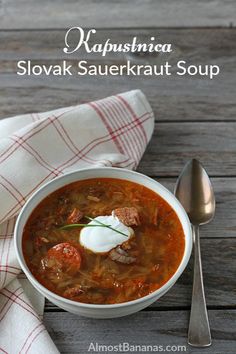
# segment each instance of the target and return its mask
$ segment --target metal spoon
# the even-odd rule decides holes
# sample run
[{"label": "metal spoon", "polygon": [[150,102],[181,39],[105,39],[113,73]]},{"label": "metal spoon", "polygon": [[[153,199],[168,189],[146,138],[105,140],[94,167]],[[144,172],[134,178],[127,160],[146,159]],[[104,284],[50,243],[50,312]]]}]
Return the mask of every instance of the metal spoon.
[{"label": "metal spoon", "polygon": [[206,305],[203,282],[200,247],[199,226],[210,222],[214,216],[215,210],[215,199],[213,189],[209,178],[205,170],[198,160],[194,159],[186,164],[176,183],[175,194],[185,209],[192,224],[194,243],[194,270],[193,283],[192,300],[188,336],[188,343],[193,346],[200,347],[211,346],[211,336],[207,312]]}]

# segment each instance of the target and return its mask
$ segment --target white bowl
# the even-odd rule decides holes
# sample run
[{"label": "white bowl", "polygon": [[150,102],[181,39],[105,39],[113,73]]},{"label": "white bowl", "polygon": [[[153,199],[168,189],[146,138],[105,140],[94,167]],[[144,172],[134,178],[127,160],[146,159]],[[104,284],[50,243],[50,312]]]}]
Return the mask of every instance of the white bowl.
[{"label": "white bowl", "polygon": [[[192,247],[192,234],[190,222],[185,211],[175,196],[159,183],[152,179],[139,173],[124,169],[104,167],[106,168],[95,168],[83,169],[61,176],[49,182],[36,191],[27,202],[19,215],[16,223],[14,235],[17,257],[21,267],[29,280],[37,290],[52,302],[63,309],[72,313],[94,318],[112,318],[124,316],[138,311],[148,306],[154,302],[167,292],[172,287],[184,270],[190,258]],[[185,238],[185,248],[182,260],[174,275],[160,288],[148,295],[138,299],[123,303],[115,304],[102,305],[81,303],[64,298],[50,291],[37,281],[30,271],[23,256],[22,247],[22,238],[24,226],[32,212],[43,199],[56,190],[66,185],[76,181],[92,178],[103,178],[101,177],[123,179],[140,184],[152,190],[163,198],[175,211],[183,227]]]}]

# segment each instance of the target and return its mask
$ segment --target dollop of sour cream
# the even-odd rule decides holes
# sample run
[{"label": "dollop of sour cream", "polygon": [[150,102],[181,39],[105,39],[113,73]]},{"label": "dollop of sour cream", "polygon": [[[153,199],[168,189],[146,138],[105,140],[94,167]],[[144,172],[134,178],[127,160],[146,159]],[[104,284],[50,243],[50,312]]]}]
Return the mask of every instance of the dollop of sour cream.
[{"label": "dollop of sour cream", "polygon": [[125,234],[125,236],[109,228],[100,226],[96,227],[85,227],[81,230],[80,235],[80,242],[82,246],[96,253],[103,253],[108,252],[112,249],[128,240],[134,233],[133,229],[125,225],[114,215],[108,216],[99,216],[93,219],[88,225],[102,225],[97,222],[101,222],[104,224],[109,225],[114,229]]}]

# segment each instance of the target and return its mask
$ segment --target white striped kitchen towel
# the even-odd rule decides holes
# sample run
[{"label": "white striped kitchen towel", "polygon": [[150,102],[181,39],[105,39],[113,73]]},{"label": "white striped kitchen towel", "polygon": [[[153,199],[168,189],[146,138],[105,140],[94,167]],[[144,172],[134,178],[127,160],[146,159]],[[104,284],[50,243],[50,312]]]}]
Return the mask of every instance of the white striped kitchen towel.
[{"label": "white striped kitchen towel", "polygon": [[50,179],[76,169],[92,166],[112,166],[135,169],[139,162],[152,135],[154,124],[153,112],[144,94],[139,89],[103,99],[98,101],[60,109],[44,113],[35,113],[0,120],[0,270],[0,353],[31,353],[40,354],[59,353],[46,330],[41,320],[43,310],[44,300],[25,280],[15,256],[12,237],[16,217],[22,207],[32,193]]}]

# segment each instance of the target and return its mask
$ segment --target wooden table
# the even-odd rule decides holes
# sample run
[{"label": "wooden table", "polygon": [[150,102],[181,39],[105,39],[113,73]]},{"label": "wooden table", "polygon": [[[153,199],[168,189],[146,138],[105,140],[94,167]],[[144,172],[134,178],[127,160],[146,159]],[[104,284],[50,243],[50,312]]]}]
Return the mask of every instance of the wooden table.
[{"label": "wooden table", "polygon": [[[193,157],[201,160],[211,177],[216,195],[217,207],[214,221],[201,229],[202,254],[205,288],[213,340],[213,345],[205,350],[186,347],[186,353],[224,354],[236,352],[236,304],[235,300],[236,286],[236,143],[236,79],[235,75],[236,59],[236,30],[233,25],[236,17],[234,2],[224,1],[217,7],[214,1],[202,2],[197,5],[195,1],[146,2],[134,1],[125,3],[121,2],[73,1],[58,4],[45,0],[41,2],[27,0],[23,3],[16,1],[0,2],[0,118],[22,113],[40,111],[96,99],[112,94],[136,88],[142,89],[152,105],[156,119],[154,136],[139,166],[138,170],[156,179],[172,191],[177,177],[185,163]],[[66,56],[62,51],[65,29],[74,25],[100,28],[96,36],[97,42],[110,38],[114,42],[128,42],[134,35],[145,41],[153,35],[159,38],[161,42],[171,42],[175,50],[169,57],[158,55],[130,56],[110,54],[105,59],[106,63],[124,64],[128,58],[137,63],[160,64],[164,59],[172,63],[182,59],[192,64],[218,64],[221,68],[221,74],[213,80],[202,77],[179,77],[175,76],[162,78],[118,77],[71,77],[67,78],[45,77],[21,77],[16,75],[16,62],[21,59],[31,59],[34,64],[60,63]],[[155,304],[135,315],[113,320],[96,320],[79,317],[63,311],[50,303],[46,304],[44,322],[60,351],[64,353],[87,353],[90,342],[108,345],[126,341],[131,344],[174,345],[186,345],[186,340],[192,288],[192,259],[186,270],[173,288]],[[84,58],[92,64],[102,63],[102,57],[81,51],[69,58],[72,63]]]}]

